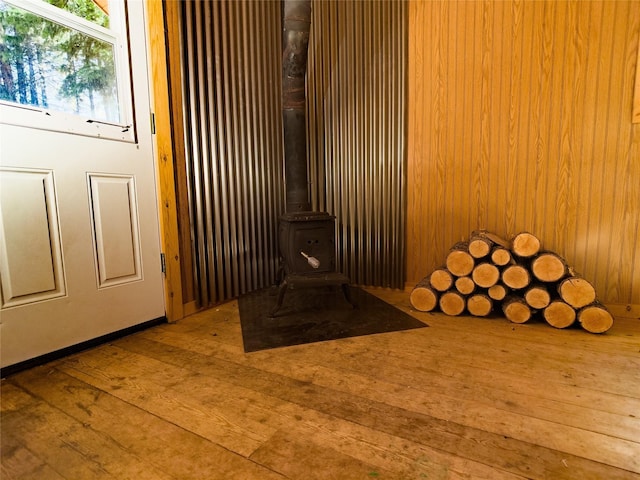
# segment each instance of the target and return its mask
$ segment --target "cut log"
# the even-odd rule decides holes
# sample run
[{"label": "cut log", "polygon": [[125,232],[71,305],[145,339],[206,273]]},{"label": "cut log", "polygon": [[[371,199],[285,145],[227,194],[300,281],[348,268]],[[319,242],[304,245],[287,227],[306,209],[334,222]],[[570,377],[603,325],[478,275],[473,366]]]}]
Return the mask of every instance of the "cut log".
[{"label": "cut log", "polygon": [[504,285],[498,282],[498,284],[491,286],[487,291],[488,296],[492,299],[496,301],[502,301],[506,297],[510,290]]},{"label": "cut log", "polygon": [[476,285],[473,280],[470,276],[465,276],[463,277],[458,277],[455,281],[455,287],[457,291],[464,295],[468,295],[474,292]]},{"label": "cut log", "polygon": [[552,301],[543,311],[543,316],[547,323],[552,326],[558,328],[566,328],[572,325],[575,321],[576,317],[576,313],[575,309],[560,299]]},{"label": "cut log", "polygon": [[582,328],[591,333],[603,333],[610,329],[614,322],[614,318],[604,305],[598,302],[595,302],[582,308],[577,313],[577,318]]},{"label": "cut log", "polygon": [[553,252],[540,252],[532,262],[531,267],[532,274],[539,280],[545,282],[556,282],[562,279],[568,272],[568,268],[566,263],[560,256]]},{"label": "cut log", "polygon": [[430,285],[436,290],[440,292],[444,292],[450,289],[453,285],[454,279],[452,275],[446,268],[442,267],[435,270],[431,273],[430,278]]},{"label": "cut log", "polygon": [[471,255],[475,258],[478,259],[486,257],[491,251],[493,246],[493,242],[485,236],[481,235],[472,235],[469,241],[468,250]]},{"label": "cut log", "polygon": [[531,286],[527,288],[524,294],[524,298],[527,304],[533,308],[537,310],[544,309],[550,304],[551,300],[551,294],[545,286],[541,284],[537,284]]},{"label": "cut log", "polygon": [[531,309],[526,303],[522,297],[514,295],[510,295],[502,302],[502,309],[505,317],[514,323],[524,323],[531,319],[533,312]]},{"label": "cut log", "polygon": [[442,312],[446,314],[451,316],[455,316],[459,315],[464,311],[466,302],[465,301],[465,297],[458,292],[452,291],[448,291],[441,295],[439,301],[439,305]]},{"label": "cut log", "polygon": [[493,305],[493,300],[486,295],[478,293],[468,297],[466,305],[468,311],[471,315],[484,317],[488,315],[492,311]]},{"label": "cut log", "polygon": [[596,294],[595,289],[591,283],[582,277],[573,276],[565,279],[558,284],[558,293],[565,302],[577,309],[584,307],[596,301]]},{"label": "cut log", "polygon": [[483,288],[488,288],[496,284],[500,278],[500,272],[498,268],[491,263],[484,262],[477,265],[473,270],[471,275],[474,282],[479,286]]},{"label": "cut log", "polygon": [[511,243],[511,250],[516,255],[523,258],[528,258],[537,254],[540,250],[541,245],[539,239],[533,234],[526,232],[521,232],[514,236]]},{"label": "cut log", "polygon": [[505,239],[494,233],[490,232],[486,230],[478,230],[472,232],[471,237],[480,236],[485,237],[493,243],[502,247],[506,249],[510,249],[511,245],[509,241]]},{"label": "cut log", "polygon": [[502,273],[501,278],[503,283],[510,288],[516,290],[527,287],[531,282],[531,275],[528,269],[524,265],[518,264],[512,264],[505,268]]},{"label": "cut log", "polygon": [[512,256],[509,250],[503,247],[499,246],[493,248],[490,258],[493,263],[498,266],[505,266],[512,262]]},{"label": "cut log", "polygon": [[452,247],[447,256],[446,261],[446,267],[452,274],[459,277],[469,275],[473,269],[475,263],[474,259],[468,251],[468,242],[459,242]]},{"label": "cut log", "polygon": [[431,287],[429,277],[426,277],[414,287],[410,295],[410,303],[417,311],[428,312],[434,310],[438,303],[438,292]]}]

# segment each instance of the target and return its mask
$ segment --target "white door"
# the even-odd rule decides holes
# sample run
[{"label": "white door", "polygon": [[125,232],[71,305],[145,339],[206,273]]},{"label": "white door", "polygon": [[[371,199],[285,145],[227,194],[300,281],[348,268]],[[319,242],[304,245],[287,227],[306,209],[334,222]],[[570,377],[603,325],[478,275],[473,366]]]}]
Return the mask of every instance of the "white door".
[{"label": "white door", "polygon": [[0,265],[1,306],[0,315],[1,365],[6,367],[164,316],[164,307],[147,70],[144,6],[142,0],[86,0],[80,15],[53,7],[57,0],[0,0],[4,53],[13,48],[0,64]]}]

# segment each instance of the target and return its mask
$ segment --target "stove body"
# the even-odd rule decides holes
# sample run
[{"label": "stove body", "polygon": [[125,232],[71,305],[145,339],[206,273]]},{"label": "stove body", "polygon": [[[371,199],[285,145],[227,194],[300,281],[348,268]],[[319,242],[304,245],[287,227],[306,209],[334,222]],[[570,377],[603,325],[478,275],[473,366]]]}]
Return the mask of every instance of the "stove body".
[{"label": "stove body", "polygon": [[335,217],[325,212],[298,212],[285,214],[280,217],[279,230],[279,246],[281,259],[280,280],[277,304],[269,314],[273,317],[281,307],[287,290],[291,289],[330,286],[340,286],[347,301],[354,307],[350,293],[349,278],[336,270],[335,221]]}]

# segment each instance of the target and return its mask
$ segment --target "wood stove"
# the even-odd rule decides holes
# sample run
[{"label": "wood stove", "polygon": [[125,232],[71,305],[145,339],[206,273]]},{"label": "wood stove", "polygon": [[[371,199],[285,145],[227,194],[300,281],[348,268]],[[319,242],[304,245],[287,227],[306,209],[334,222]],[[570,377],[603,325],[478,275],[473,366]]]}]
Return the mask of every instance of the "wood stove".
[{"label": "wood stove", "polygon": [[325,212],[309,212],[286,213],[280,217],[279,230],[279,246],[281,257],[281,281],[279,287],[277,304],[270,313],[273,317],[282,305],[287,290],[292,289],[327,286],[340,286],[347,301],[354,306],[350,293],[349,278],[336,270],[335,217]]},{"label": "wood stove", "polygon": [[336,270],[335,217],[325,212],[311,212],[308,187],[305,99],[305,81],[311,14],[311,0],[283,0],[282,5],[283,42],[282,79],[282,102],[286,199],[286,213],[280,217],[279,230],[279,246],[281,258],[280,283],[277,303],[269,315],[274,316],[282,305],[287,289],[333,285],[341,286],[347,300],[352,304],[349,287],[349,278]]}]

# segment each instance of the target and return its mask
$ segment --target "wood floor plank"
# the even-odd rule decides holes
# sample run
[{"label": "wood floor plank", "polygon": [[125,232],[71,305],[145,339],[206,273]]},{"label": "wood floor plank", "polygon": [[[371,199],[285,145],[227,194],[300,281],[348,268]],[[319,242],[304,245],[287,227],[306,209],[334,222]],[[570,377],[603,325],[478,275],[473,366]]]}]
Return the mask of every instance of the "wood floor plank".
[{"label": "wood floor plank", "polygon": [[[426,470],[446,471],[453,475],[460,475],[464,478],[472,471],[475,477],[491,479],[508,478],[516,478],[514,476],[480,464],[442,453],[432,449],[370,429],[324,415],[296,404],[286,403],[275,404],[272,397],[251,395],[252,400],[266,405],[282,414],[288,418],[295,418],[312,425],[315,431],[327,431],[327,425],[332,425],[331,431],[341,432],[358,430],[359,436],[350,437],[352,447],[348,450],[348,454],[358,458],[358,453],[364,456],[361,460],[397,458],[403,465],[402,472],[408,468],[402,460],[406,455],[406,449],[412,449],[414,453],[413,458],[424,458],[423,464],[430,467]],[[200,350],[207,353],[211,353],[210,347],[203,349],[203,345],[208,344],[221,345],[206,337],[197,336],[181,333],[171,332],[170,337],[178,337],[184,342],[188,342],[189,347],[195,351]],[[399,450],[384,450],[376,455],[376,450],[371,448],[372,437],[381,437],[380,441],[387,445],[394,446]],[[282,368],[290,375],[298,375],[302,371],[297,361],[295,365],[287,364]],[[154,338],[158,337],[158,330],[142,332],[139,336],[150,337]],[[241,350],[234,347],[230,347],[237,355],[237,359],[254,357],[244,355]],[[238,403],[249,394],[245,391],[237,394]],[[292,429],[291,422],[289,424],[277,423],[278,428]],[[384,459],[383,467],[390,470],[394,468]],[[227,385],[220,388],[232,390],[233,386]],[[325,440],[334,445],[336,438]],[[208,378],[207,382],[216,383],[215,379]],[[298,421],[293,425],[299,425]],[[374,462],[377,466],[380,462]],[[267,362],[271,364],[277,362]]]},{"label": "wood floor plank", "polygon": [[290,425],[287,431],[299,436],[313,441],[319,445],[329,445],[334,449],[359,460],[376,465],[380,469],[398,474],[403,478],[442,478],[446,473],[446,478],[461,479],[522,480],[524,477],[500,470],[484,464],[466,459],[399,437],[313,410],[306,409],[300,421]]},{"label": "wood floor plank", "polygon": [[[288,374],[300,380],[316,381],[321,374],[328,378],[334,375],[346,386],[357,384],[348,380],[353,375],[365,377],[375,371],[375,381],[386,381],[391,391],[404,385],[428,393],[431,397],[447,396],[451,399],[472,400],[504,410],[577,427],[583,426],[586,418],[590,428],[597,432],[630,440],[640,438],[640,416],[636,417],[632,414],[640,409],[640,400],[597,392],[576,387],[557,389],[561,393],[568,392],[561,397],[550,390],[548,382],[543,390],[537,381],[525,382],[521,375],[513,374],[506,385],[496,380],[495,375],[483,381],[485,370],[467,367],[470,371],[467,377],[462,379],[446,374],[452,367],[426,366],[430,363],[412,359],[412,365],[405,365],[389,362],[387,355],[382,362],[379,354],[364,357],[365,348],[347,341],[340,341],[339,346],[315,345],[311,356],[303,348],[295,347],[288,350],[287,355],[296,368],[291,370],[290,365],[275,361],[280,354],[275,351],[268,351],[245,355],[238,348],[223,348],[212,338],[202,338],[195,341],[188,335],[172,331],[159,329],[144,335],[154,340],[220,358],[264,369],[279,374]],[[339,352],[353,357],[357,361],[345,362]],[[616,404],[620,413],[612,413],[602,407],[615,411]]]},{"label": "wood floor plank", "polygon": [[[135,405],[199,435],[234,452],[247,457],[274,433],[275,429],[257,421],[253,421],[237,409],[223,409],[217,404],[230,394],[223,389],[209,388],[208,379],[194,370],[183,370],[148,357],[123,350],[114,346],[105,346],[71,359],[57,367],[62,371],[129,403]],[[229,399],[238,406],[247,401],[245,397]],[[109,364],[109,360],[119,359],[119,363]]]},{"label": "wood floor plank", "polygon": [[30,446],[30,450],[37,452],[38,457],[52,469],[64,478],[83,478],[147,480],[170,480],[169,476],[138,459],[134,452],[130,452],[84,425],[75,421],[63,412],[52,407],[44,401],[33,398],[28,408],[15,410],[2,416],[2,430],[7,430]]},{"label": "wood floor plank", "polygon": [[22,440],[11,433],[4,431],[0,437],[0,477],[4,480],[17,480],[21,479],[40,480],[64,480],[64,477],[54,470],[47,464],[29,449],[22,445]]},{"label": "wood floor plank", "polygon": [[[291,418],[297,419],[294,424],[304,421],[310,424],[336,423],[332,418],[325,415],[320,418],[315,412],[297,404],[290,404],[273,397],[260,394],[208,376],[193,376],[166,365],[161,367],[148,359],[140,357],[132,358],[126,354],[122,356],[122,361],[134,365],[133,369],[127,368],[125,373],[121,368],[120,385],[133,385],[127,375],[132,375],[139,379],[144,377],[148,382],[136,381],[136,389],[148,389],[160,380],[154,378],[153,372],[161,370],[184,388],[193,399],[203,398],[198,391],[204,389],[216,392],[216,403],[218,408],[224,407],[227,418],[239,416],[248,424],[260,424],[287,431],[292,429]],[[483,478],[501,478],[505,475],[478,464],[471,469],[476,473],[486,471]],[[86,369],[89,363],[86,359],[81,365],[77,365],[73,358],[68,362],[72,367],[60,365],[61,369],[73,375],[74,371]],[[431,468],[448,470],[455,472],[456,462],[446,458],[444,465],[438,467],[438,462],[432,460]],[[361,450],[366,441],[363,439],[348,453],[352,454]],[[358,461],[363,462],[372,458],[384,458],[395,453],[387,451],[380,456],[373,456],[366,459],[362,458]],[[119,389],[115,394],[122,398],[133,401]],[[161,394],[166,398],[172,398],[172,394],[165,390]],[[109,374],[103,371],[103,375],[90,375],[96,378]],[[101,383],[93,383],[101,388],[106,388]],[[194,380],[201,385],[195,384],[189,380]],[[112,354],[104,354],[113,359]],[[368,430],[370,437],[374,431]],[[98,368],[103,362],[98,362]],[[345,427],[342,421],[341,428]],[[108,349],[118,348],[115,346]]]},{"label": "wood floor plank", "polygon": [[[335,369],[320,369],[315,365],[307,366],[303,358],[295,358],[297,378],[309,378],[314,384],[371,399],[381,399],[387,404],[403,407],[441,419],[454,422],[528,442],[535,442],[536,437],[540,437],[539,445],[580,456],[593,458],[607,464],[636,471],[640,468],[633,457],[639,446],[633,439],[639,438],[639,420],[627,416],[601,415],[601,422],[594,427],[594,416],[597,420],[599,412],[583,411],[584,416],[574,418],[574,425],[589,426],[585,428],[571,426],[567,421],[561,422],[573,409],[569,406],[552,421],[537,417],[528,412],[515,412],[473,399],[463,399],[453,391],[444,396],[438,390],[422,391],[420,384],[415,383],[415,371],[405,370],[410,373],[414,384],[403,385],[393,382],[382,381],[379,373],[372,379],[364,375],[348,375],[341,369],[343,361],[335,365]],[[374,364],[365,366],[365,371],[376,371],[376,364],[381,365],[385,360],[380,358]],[[612,424],[618,426],[618,432],[623,431],[624,435],[610,436]],[[269,367],[262,367],[271,371],[278,362],[260,362]],[[316,352],[312,357],[315,362],[323,362],[323,357]],[[280,374],[292,376],[286,367]],[[606,430],[605,434],[597,432],[598,426]],[[591,452],[595,445],[600,446],[597,452]],[[404,370],[396,373],[402,376]],[[407,394],[407,387],[412,390]]]},{"label": "wood floor plank", "polygon": [[363,479],[369,479],[373,477],[379,477],[387,479],[401,479],[400,475],[384,471],[371,464],[366,463],[339,452],[327,445],[322,446],[314,443],[306,437],[297,435],[290,431],[279,431],[267,442],[251,455],[251,460],[283,473],[287,478],[324,479],[328,478]]},{"label": "wood floor plank", "polygon": [[129,451],[133,452],[146,462],[175,479],[181,480],[242,478],[281,479],[279,475],[198,435],[129,403],[123,401],[106,392],[57,370],[51,370],[44,376],[36,369],[16,376],[10,380],[33,395],[46,399],[50,404],[63,411],[80,423],[98,432]]},{"label": "wood floor plank", "polygon": [[156,358],[171,364],[237,380],[247,387],[269,395],[395,435],[432,446],[481,463],[485,463],[516,474],[536,478],[572,478],[564,469],[563,460],[572,464],[572,475],[596,471],[601,475],[611,478],[632,478],[636,475],[622,469],[610,468],[603,464],[514,439],[452,422],[445,421],[376,401],[317,386],[260,370],[202,355],[138,338],[118,341],[119,346],[135,351],[139,349]]},{"label": "wood floor plank", "polygon": [[406,292],[383,289],[367,290],[428,324],[428,328],[244,353],[237,301],[228,302],[171,324],[165,324],[3,379],[1,384],[2,478],[92,479],[129,478],[187,479],[267,478],[409,478],[518,480],[529,479],[635,479],[640,477],[640,323],[624,318],[604,335],[592,335],[579,329],[557,330],[537,321],[519,326],[500,318],[449,317],[443,314],[412,311]]}]

